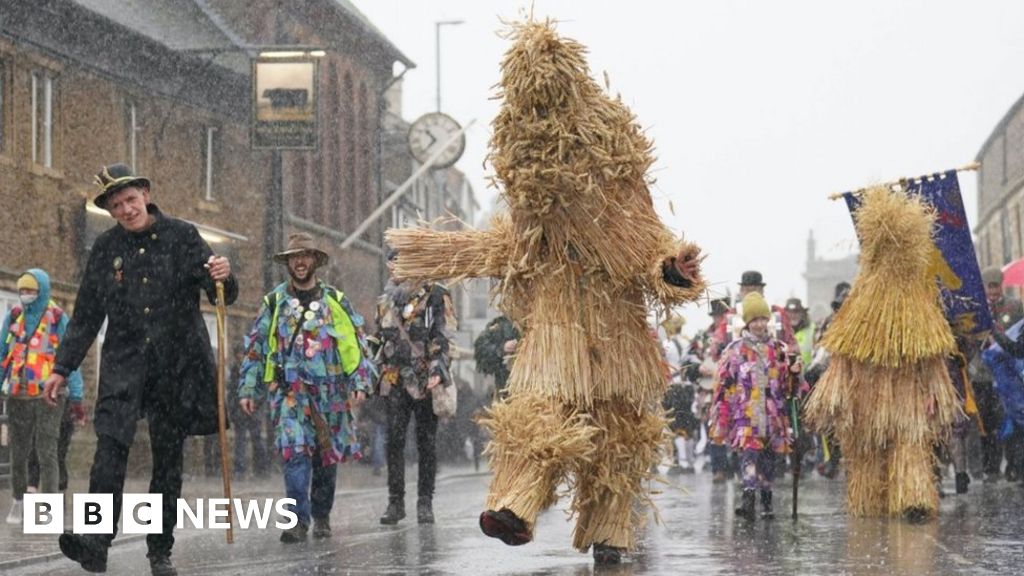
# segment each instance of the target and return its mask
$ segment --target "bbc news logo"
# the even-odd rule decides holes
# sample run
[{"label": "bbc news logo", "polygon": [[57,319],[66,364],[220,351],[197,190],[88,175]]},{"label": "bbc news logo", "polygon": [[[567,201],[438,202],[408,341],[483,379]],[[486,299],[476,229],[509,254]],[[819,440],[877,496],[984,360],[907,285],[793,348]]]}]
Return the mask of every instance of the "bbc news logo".
[{"label": "bbc news logo", "polygon": [[[278,529],[290,529],[298,523],[298,516],[288,507],[296,504],[294,499],[254,499],[198,498],[193,505],[180,497],[176,503],[176,530],[191,527],[203,529],[228,529],[228,506],[233,507],[235,524],[242,529],[249,529],[250,525],[262,530],[269,529],[273,511],[276,515],[273,526]],[[122,500],[122,512],[119,524],[120,532],[127,534],[161,534],[163,524],[163,494],[125,493]],[[77,494],[72,494],[72,532],[79,534],[113,534],[114,507],[113,494]],[[24,497],[23,516],[23,533],[28,534],[60,534],[65,531],[64,496],[60,494],[26,493]]]}]

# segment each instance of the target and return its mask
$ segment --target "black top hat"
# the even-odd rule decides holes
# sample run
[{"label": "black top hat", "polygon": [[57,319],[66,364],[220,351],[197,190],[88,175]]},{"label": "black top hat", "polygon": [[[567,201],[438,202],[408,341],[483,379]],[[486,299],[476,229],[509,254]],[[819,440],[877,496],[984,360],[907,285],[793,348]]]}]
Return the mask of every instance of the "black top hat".
[{"label": "black top hat", "polygon": [[837,284],[834,289],[834,299],[838,300],[841,296],[850,291],[851,285],[847,282],[844,281]]},{"label": "black top hat", "polygon": [[787,311],[806,312],[808,309],[803,306],[802,301],[798,298],[790,298],[786,300],[785,310]]},{"label": "black top hat", "polygon": [[751,270],[743,272],[741,276],[740,286],[765,286],[762,276],[760,272]]},{"label": "black top hat", "polygon": [[135,186],[150,189],[151,185],[149,178],[134,175],[127,165],[120,163],[116,163],[105,167],[94,177],[94,182],[99,186],[101,193],[94,200],[94,204],[100,208],[106,208],[106,203],[113,194],[128,186]]}]

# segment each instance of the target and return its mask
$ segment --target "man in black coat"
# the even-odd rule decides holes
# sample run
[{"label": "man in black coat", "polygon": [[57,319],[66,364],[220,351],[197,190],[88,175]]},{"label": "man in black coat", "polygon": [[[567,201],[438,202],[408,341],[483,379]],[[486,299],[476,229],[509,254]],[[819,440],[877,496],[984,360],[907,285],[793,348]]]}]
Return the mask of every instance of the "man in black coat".
[{"label": "man in black coat", "polygon": [[[44,390],[48,401],[53,401],[69,373],[79,367],[105,319],[107,327],[101,355],[99,386],[93,421],[98,438],[88,492],[114,494],[114,531],[116,535],[129,451],[139,418],[148,419],[153,463],[150,491],[163,497],[163,533],[147,535],[148,555],[153,575],[177,574],[170,560],[178,497],[182,486],[183,443],[187,435],[205,435],[217,431],[216,365],[200,307],[200,292],[205,291],[211,304],[215,302],[215,281],[224,281],[226,304],[236,300],[238,289],[227,259],[215,255],[193,225],[164,215],[150,200],[150,180],[133,175],[127,165],[115,164],[104,168],[95,180],[102,190],[94,204],[107,210],[118,223],[96,239],[76,299],[73,317]],[[108,548],[115,535],[78,535],[66,533],[60,537],[61,552],[90,571],[105,571]]]}]

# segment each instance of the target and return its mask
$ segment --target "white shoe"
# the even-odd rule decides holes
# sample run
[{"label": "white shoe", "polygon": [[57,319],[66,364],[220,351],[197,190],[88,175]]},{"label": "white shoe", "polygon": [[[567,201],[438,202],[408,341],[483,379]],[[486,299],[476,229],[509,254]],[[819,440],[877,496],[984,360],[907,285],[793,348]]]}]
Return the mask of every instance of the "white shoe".
[{"label": "white shoe", "polygon": [[10,511],[6,519],[7,524],[11,524],[13,525],[22,523],[22,500],[13,500]]}]

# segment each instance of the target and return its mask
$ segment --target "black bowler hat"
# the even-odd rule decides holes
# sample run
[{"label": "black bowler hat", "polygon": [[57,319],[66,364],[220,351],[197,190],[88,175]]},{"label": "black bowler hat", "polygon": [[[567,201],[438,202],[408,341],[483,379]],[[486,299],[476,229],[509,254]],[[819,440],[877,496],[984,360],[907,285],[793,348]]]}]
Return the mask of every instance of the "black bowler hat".
[{"label": "black bowler hat", "polygon": [[113,194],[128,186],[135,186],[150,189],[151,185],[148,178],[135,175],[127,165],[120,163],[116,163],[105,167],[95,176],[94,181],[99,187],[102,193],[94,199],[94,204],[100,208],[106,208],[106,203]]},{"label": "black bowler hat", "polygon": [[740,286],[765,286],[761,272],[751,270],[743,272],[741,276]]}]

